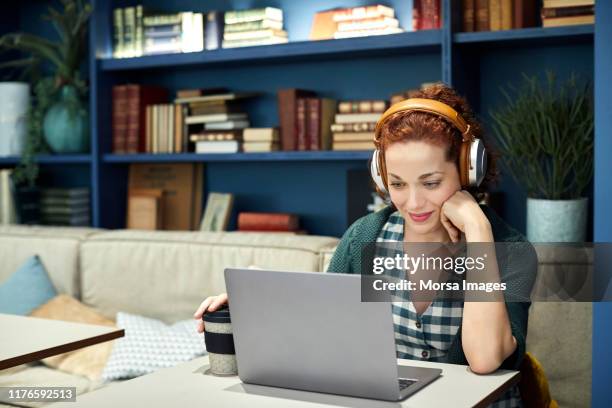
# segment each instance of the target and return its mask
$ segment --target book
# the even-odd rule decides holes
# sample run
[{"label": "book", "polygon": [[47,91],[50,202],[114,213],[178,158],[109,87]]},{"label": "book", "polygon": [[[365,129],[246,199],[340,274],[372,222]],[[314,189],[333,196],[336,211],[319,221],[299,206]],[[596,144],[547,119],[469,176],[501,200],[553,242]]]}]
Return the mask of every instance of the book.
[{"label": "book", "polygon": [[333,141],[336,142],[369,142],[374,140],[375,135],[373,131],[366,131],[364,132],[353,132],[333,133]]},{"label": "book", "polygon": [[127,139],[128,113],[128,102],[127,85],[115,85],[112,89],[112,150],[114,154],[119,154],[126,153]]},{"label": "book", "polygon": [[382,17],[377,18],[360,20],[350,20],[337,23],[337,31],[351,31],[368,30],[373,29],[375,30],[391,28],[399,28],[399,22],[396,18]]},{"label": "book", "polygon": [[307,127],[307,138],[308,150],[331,150],[331,126],[333,122],[337,104],[336,100],[329,98],[306,98],[306,105]]},{"label": "book", "polygon": [[164,191],[160,189],[130,189],[128,197],[127,226],[125,227],[129,229],[152,230],[157,230],[162,229],[163,223],[163,199]]},{"label": "book", "polygon": [[194,199],[196,186],[197,172],[201,172],[201,166],[190,163],[144,164],[130,164],[128,179],[128,191],[136,189],[161,189],[164,193],[162,207],[162,230],[190,230],[194,224],[193,217],[195,203]]},{"label": "book", "polygon": [[248,31],[230,32],[226,32],[223,37],[225,41],[226,40],[232,41],[233,40],[244,40],[265,39],[277,37],[282,37],[287,38],[287,32],[283,30],[269,29],[263,29],[261,30]]},{"label": "book", "polygon": [[377,122],[381,115],[380,113],[350,113],[342,114],[344,113],[339,113],[335,115],[335,124],[353,123],[372,122]]},{"label": "book", "polygon": [[541,15],[542,19],[548,18],[563,17],[583,15],[594,15],[594,5],[588,5],[586,6],[565,7],[547,8],[542,8]]},{"label": "book", "polygon": [[299,219],[297,215],[284,213],[268,213],[242,212],[238,216],[237,229],[240,231],[295,231],[299,229]]},{"label": "book", "polygon": [[340,123],[342,124],[335,123],[330,126],[330,130],[334,133],[355,132],[369,132],[374,133],[376,126],[376,122],[359,122],[355,123]]},{"label": "book", "polygon": [[78,227],[86,227],[91,225],[91,220],[89,215],[46,215],[42,214],[41,217],[40,222],[45,225],[53,225]]},{"label": "book", "polygon": [[273,142],[267,141],[269,142],[244,142],[242,146],[243,152],[247,153],[260,152],[265,152],[278,151],[280,147],[278,142]]},{"label": "book", "polygon": [[206,21],[204,37],[205,45],[206,50],[215,50],[221,48],[221,43],[223,40],[223,32],[225,25],[225,19],[223,11],[209,11],[206,15]]},{"label": "book", "polygon": [[228,88],[219,87],[214,88],[203,88],[183,89],[177,90],[176,94],[176,98],[186,98],[204,96],[210,95],[223,94],[229,92]]},{"label": "book", "polygon": [[215,102],[235,100],[253,97],[258,95],[258,93],[248,92],[236,92],[234,93],[225,93],[221,94],[205,95],[193,97],[181,98],[176,98],[174,102],[177,103],[185,103],[208,102]]},{"label": "book", "polygon": [[326,10],[315,13],[311,27],[309,35],[309,40],[320,40],[331,39],[337,30],[338,23],[333,18],[335,12],[343,9],[337,8],[334,9]]},{"label": "book", "polygon": [[258,39],[240,40],[223,40],[223,48],[232,48],[254,46],[282,44],[287,43],[288,39],[285,37],[281,37],[276,36],[272,37]]},{"label": "book", "polygon": [[583,6],[591,6],[595,4],[595,0],[543,0],[543,8],[555,8]]},{"label": "book", "polygon": [[280,142],[279,133],[277,128],[246,128],[243,132],[243,140],[246,145],[246,142]]},{"label": "book", "polygon": [[583,15],[581,16],[573,16],[563,17],[547,18],[542,21],[542,27],[555,27],[571,25],[590,24],[595,24],[595,15]]},{"label": "book", "polygon": [[336,10],[333,13],[333,21],[338,22],[362,19],[369,19],[383,17],[388,17],[392,18],[396,16],[393,8],[378,4],[376,5],[348,8]]},{"label": "book", "polygon": [[277,93],[278,108],[280,129],[281,145],[281,150],[297,150],[297,145],[298,120],[297,113],[297,99],[300,98],[316,96],[313,91],[293,88],[289,89],[280,89]]},{"label": "book", "polygon": [[125,153],[137,153],[146,151],[146,106],[152,104],[164,102],[168,99],[168,91],[164,88],[156,86],[133,85],[127,85],[127,131]]},{"label": "book", "polygon": [[440,16],[441,18],[441,9],[440,0],[420,0],[422,10],[420,14],[421,16],[421,25],[419,28],[420,30],[437,29],[441,28]]},{"label": "book", "polygon": [[188,139],[192,142],[205,141],[217,141],[238,140],[242,140],[242,131],[238,130],[234,130],[230,131],[222,131],[218,132],[210,131],[212,132],[205,131],[198,133],[191,134]]},{"label": "book", "polygon": [[333,141],[332,149],[335,150],[374,150],[375,148],[374,144],[373,137],[371,141]]},{"label": "book", "polygon": [[382,113],[386,110],[387,106],[386,101],[382,100],[361,100],[359,101],[342,101],[338,103],[338,113],[371,113],[378,112]]},{"label": "book", "polygon": [[520,1],[514,1],[513,28],[522,28],[535,27],[537,23],[537,13],[536,0],[524,0]]},{"label": "book", "polygon": [[229,33],[260,30],[267,29],[282,30],[283,26],[283,22],[275,20],[267,19],[262,19],[262,20],[240,23],[230,24],[225,27],[224,33]]},{"label": "book", "polygon": [[281,21],[283,20],[283,12],[281,9],[272,7],[264,7],[266,8],[261,8],[242,10],[234,10],[225,12],[224,20],[226,25],[256,21],[268,19],[270,20]]},{"label": "book", "polygon": [[240,142],[236,140],[229,140],[225,141],[199,141],[195,142],[195,153],[203,154],[216,153],[236,153],[240,151]]},{"label": "book", "polygon": [[148,38],[159,37],[173,37],[182,33],[181,28],[182,30],[182,24],[167,24],[169,25],[151,26],[147,27],[143,29],[144,36]]},{"label": "book", "polygon": [[124,24],[123,20],[124,14],[122,8],[115,8],[113,11],[113,58],[122,58],[124,55]]},{"label": "book", "polygon": [[513,28],[514,24],[514,11],[513,0],[501,0],[501,30],[509,30]]},{"label": "book", "polygon": [[340,39],[358,37],[368,36],[383,35],[395,34],[403,32],[404,30],[400,28],[387,28],[383,29],[379,29],[359,30],[339,32],[334,33],[334,39]]},{"label": "book", "polygon": [[502,18],[502,11],[501,0],[488,0],[489,6],[489,31],[497,31],[501,30]]},{"label": "book", "polygon": [[219,122],[233,121],[248,120],[246,113],[221,113],[219,114],[208,114],[193,116],[189,116],[185,118],[185,124],[197,124]]},{"label": "book", "polygon": [[90,193],[90,188],[46,188],[41,190],[41,196],[43,199],[48,198],[75,199],[89,199]]},{"label": "book", "polygon": [[489,12],[489,7],[488,0],[475,0],[475,27],[476,31],[488,31],[490,27]]},{"label": "book", "polygon": [[306,98],[301,97],[296,100],[297,127],[296,140],[297,146],[297,150],[303,151],[308,149],[307,132],[306,99]]},{"label": "book", "polygon": [[136,14],[136,7],[124,7],[123,10],[123,18],[124,28],[123,32],[124,36],[123,47],[123,57],[134,57],[136,45],[135,44],[135,36]]},{"label": "book", "polygon": [[205,210],[203,214],[199,229],[202,231],[226,231],[233,205],[234,197],[232,194],[212,192],[208,194]]},{"label": "book", "polygon": [[17,210],[14,193],[14,190],[11,177],[13,170],[9,169],[0,169],[0,225],[15,224],[17,223]]},{"label": "book", "polygon": [[475,31],[475,0],[462,0],[462,26],[464,32],[471,32]]},{"label": "book", "polygon": [[203,128],[206,130],[224,130],[243,129],[249,127],[250,124],[248,120],[228,120],[230,121],[205,123]]}]

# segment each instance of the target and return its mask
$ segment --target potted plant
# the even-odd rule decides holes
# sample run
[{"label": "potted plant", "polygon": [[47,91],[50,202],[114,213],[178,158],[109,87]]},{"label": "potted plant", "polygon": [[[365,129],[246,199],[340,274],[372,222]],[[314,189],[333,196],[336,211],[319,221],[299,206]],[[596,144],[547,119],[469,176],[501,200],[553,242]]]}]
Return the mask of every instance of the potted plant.
[{"label": "potted plant", "polygon": [[545,75],[546,83],[542,86],[540,78],[523,75],[523,83],[518,87],[509,87],[509,91],[502,89],[506,105],[490,113],[493,120],[493,130],[503,160],[515,180],[527,189],[527,236],[531,242],[584,242],[586,235],[586,224],[588,208],[588,198],[584,196],[593,174],[594,119],[591,85],[587,82],[582,83],[573,73],[566,82],[558,83],[553,72],[547,71]]},{"label": "potted plant", "polygon": [[[26,33],[9,33],[0,37],[0,50],[17,50],[46,65],[50,70],[50,75],[33,84],[35,95],[34,109],[29,124],[41,130],[47,144],[54,153],[73,153],[84,152],[89,149],[88,124],[88,115],[83,103],[87,90],[86,84],[80,77],[80,68],[86,54],[87,25],[92,6],[79,0],[61,0],[63,7],[63,14],[49,6],[48,13],[42,17],[51,22],[59,37],[57,41]],[[33,63],[25,59],[23,66]]]}]

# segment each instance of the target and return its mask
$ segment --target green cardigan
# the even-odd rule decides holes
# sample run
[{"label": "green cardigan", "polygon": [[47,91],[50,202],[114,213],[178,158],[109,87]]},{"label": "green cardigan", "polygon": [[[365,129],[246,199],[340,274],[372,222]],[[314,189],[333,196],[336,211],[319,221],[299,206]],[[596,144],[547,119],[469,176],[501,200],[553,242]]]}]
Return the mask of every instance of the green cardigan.
[{"label": "green cardigan", "polygon": [[[509,226],[489,207],[481,206],[491,225],[495,242],[506,242],[510,244],[512,256],[505,259],[500,259],[498,265],[502,281],[507,283],[508,287],[520,289],[522,293],[530,293],[534,282],[537,269],[537,256],[533,247],[521,234]],[[361,274],[361,248],[367,244],[375,242],[381,230],[391,214],[395,211],[395,207],[388,207],[363,217],[354,222],[345,233],[336,249],[327,272]],[[506,302],[512,333],[516,339],[517,345],[515,352],[504,361],[501,368],[510,369],[519,369],[524,354],[527,331],[528,311],[530,304],[527,298],[520,302]],[[461,327],[446,355],[444,362],[455,364],[468,364],[461,344]]]}]

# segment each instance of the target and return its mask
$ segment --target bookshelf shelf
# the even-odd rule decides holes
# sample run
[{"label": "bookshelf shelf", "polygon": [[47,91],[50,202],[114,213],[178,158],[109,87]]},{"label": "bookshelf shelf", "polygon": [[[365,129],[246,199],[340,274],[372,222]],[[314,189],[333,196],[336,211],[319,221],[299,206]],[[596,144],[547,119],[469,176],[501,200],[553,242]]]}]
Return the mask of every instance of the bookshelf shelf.
[{"label": "bookshelf shelf", "polygon": [[[74,155],[41,155],[36,157],[35,161],[40,164],[89,164],[92,160],[90,155],[86,154],[76,154]],[[7,165],[14,165],[19,164],[20,158],[16,156],[10,157],[0,157],[0,164]]]},{"label": "bookshelf shelf", "polygon": [[282,62],[298,59],[321,57],[330,57],[334,58],[365,55],[369,57],[377,55],[388,55],[401,52],[402,54],[435,51],[440,49],[442,36],[440,30],[427,30],[415,32],[409,32],[397,34],[345,39],[333,40],[291,42],[282,44],[213,50],[193,53],[171,54],[133,58],[114,59],[108,58],[99,60],[101,71],[113,71],[132,70],[197,65],[237,64],[271,60]]},{"label": "bookshelf shelf", "polygon": [[543,44],[571,44],[587,42],[592,42],[594,35],[594,25],[575,25],[577,26],[556,27],[542,28],[542,27],[519,29],[500,31],[476,32],[464,32],[454,34],[454,42],[460,44],[506,43],[522,42],[526,45]]},{"label": "bookshelf shelf", "polygon": [[198,154],[194,153],[178,154],[107,154],[103,156],[103,161],[107,163],[144,163],[181,162],[250,162],[273,161],[357,161],[367,160],[372,156],[372,151],[281,151],[277,152],[253,153],[211,154]]}]

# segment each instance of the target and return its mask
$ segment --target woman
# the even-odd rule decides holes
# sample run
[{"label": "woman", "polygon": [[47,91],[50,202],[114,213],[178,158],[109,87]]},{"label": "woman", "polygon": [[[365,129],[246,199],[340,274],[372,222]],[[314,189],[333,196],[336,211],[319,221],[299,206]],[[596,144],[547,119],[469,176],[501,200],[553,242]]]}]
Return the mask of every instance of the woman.
[{"label": "woman", "polygon": [[[484,150],[480,127],[465,100],[444,84],[436,84],[414,94],[411,99],[394,105],[382,116],[377,125],[375,142],[377,149],[372,162],[372,174],[379,191],[391,205],[356,221],[342,237],[327,272],[361,273],[361,243],[374,242],[525,242],[525,238],[508,226],[488,208],[479,206],[475,198],[495,177],[495,167],[489,150]],[[518,369],[524,354],[529,303],[457,301],[420,298],[416,301],[392,302],[397,357],[469,365],[472,371],[481,374],[490,373],[499,368]],[[526,253],[523,244],[521,256],[514,256],[520,263],[507,259],[494,266],[488,278],[530,290],[533,283],[533,248],[529,245]],[[498,407],[522,407],[518,387],[513,387],[491,406]],[[204,310],[213,311],[227,301],[227,294],[205,299],[194,315],[200,321]]]}]

